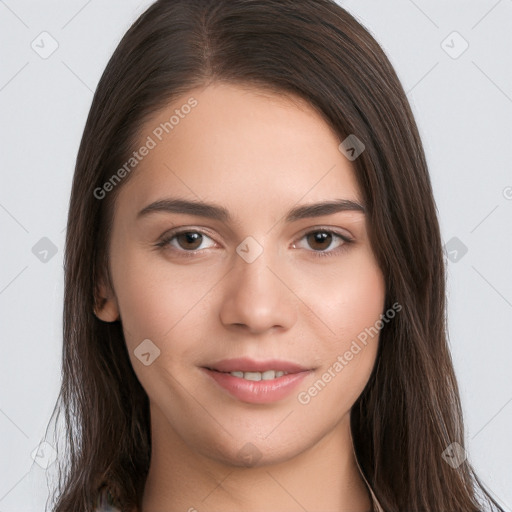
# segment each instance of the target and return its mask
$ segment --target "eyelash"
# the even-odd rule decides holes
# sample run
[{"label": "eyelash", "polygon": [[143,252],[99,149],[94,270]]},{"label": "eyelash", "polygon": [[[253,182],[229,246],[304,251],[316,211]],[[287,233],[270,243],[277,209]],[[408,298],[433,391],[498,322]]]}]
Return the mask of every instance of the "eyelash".
[{"label": "eyelash", "polygon": [[[341,245],[333,250],[327,251],[318,251],[312,250],[307,252],[312,252],[317,257],[324,257],[336,255],[348,249],[348,245],[354,242],[354,240],[334,230],[325,228],[316,228],[305,233],[300,237],[299,241],[312,234],[317,233],[325,233],[333,235],[344,241]],[[159,241],[154,245],[158,248],[164,250],[168,248],[170,243],[173,239],[181,234],[188,233],[198,233],[211,239],[211,237],[204,231],[197,229],[179,229],[168,233]],[[205,249],[197,249],[193,251],[189,251],[182,249],[177,249],[173,247],[173,249],[179,253],[184,253],[179,256],[186,257],[192,257]]]}]

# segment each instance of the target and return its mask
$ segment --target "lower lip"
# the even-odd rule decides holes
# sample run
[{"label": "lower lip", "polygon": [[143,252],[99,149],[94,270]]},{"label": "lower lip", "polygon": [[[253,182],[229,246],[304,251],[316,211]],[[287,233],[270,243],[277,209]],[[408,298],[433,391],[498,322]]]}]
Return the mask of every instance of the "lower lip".
[{"label": "lower lip", "polygon": [[225,373],[212,370],[206,368],[202,368],[203,371],[224,389],[228,391],[231,395],[244,402],[259,404],[271,403],[285,398],[291,394],[295,388],[306,376],[310,374],[310,370],[297,373],[289,374],[270,380],[252,381],[230,375],[229,373]]}]

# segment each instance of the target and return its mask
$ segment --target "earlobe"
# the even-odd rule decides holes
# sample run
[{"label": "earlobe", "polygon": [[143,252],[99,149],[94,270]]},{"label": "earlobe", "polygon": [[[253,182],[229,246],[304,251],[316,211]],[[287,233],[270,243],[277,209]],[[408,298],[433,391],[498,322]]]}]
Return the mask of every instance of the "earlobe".
[{"label": "earlobe", "polygon": [[113,322],[119,320],[119,310],[116,298],[111,290],[106,287],[102,282],[98,288],[98,292],[95,298],[94,314],[99,319],[105,322]]}]

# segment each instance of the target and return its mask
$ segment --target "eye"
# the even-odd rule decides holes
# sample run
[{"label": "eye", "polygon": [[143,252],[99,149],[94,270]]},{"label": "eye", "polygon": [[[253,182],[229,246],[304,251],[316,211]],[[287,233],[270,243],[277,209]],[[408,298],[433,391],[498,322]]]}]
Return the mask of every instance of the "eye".
[{"label": "eye", "polygon": [[[305,240],[308,246],[313,249],[313,252],[318,256],[325,256],[333,254],[345,249],[348,244],[352,243],[352,239],[347,236],[329,229],[318,229],[313,231],[310,231],[303,236],[300,241]],[[293,247],[297,248],[298,244],[294,244]]]},{"label": "eye", "polygon": [[[214,246],[215,244],[212,239],[203,232],[196,230],[183,230],[176,232],[171,232],[165,235],[157,244],[158,247],[165,247],[169,246],[176,250],[183,252],[192,252],[198,250],[206,249]],[[213,242],[212,245],[206,246],[202,245],[207,240]]]}]

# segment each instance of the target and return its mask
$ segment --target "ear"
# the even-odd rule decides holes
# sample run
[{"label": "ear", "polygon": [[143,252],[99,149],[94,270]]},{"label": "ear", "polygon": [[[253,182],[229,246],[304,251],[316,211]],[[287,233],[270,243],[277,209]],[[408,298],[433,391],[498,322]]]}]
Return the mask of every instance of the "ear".
[{"label": "ear", "polygon": [[119,310],[117,300],[110,286],[107,286],[102,279],[97,287],[97,290],[95,298],[95,302],[94,313],[96,317],[105,322],[114,322],[119,319]]}]

